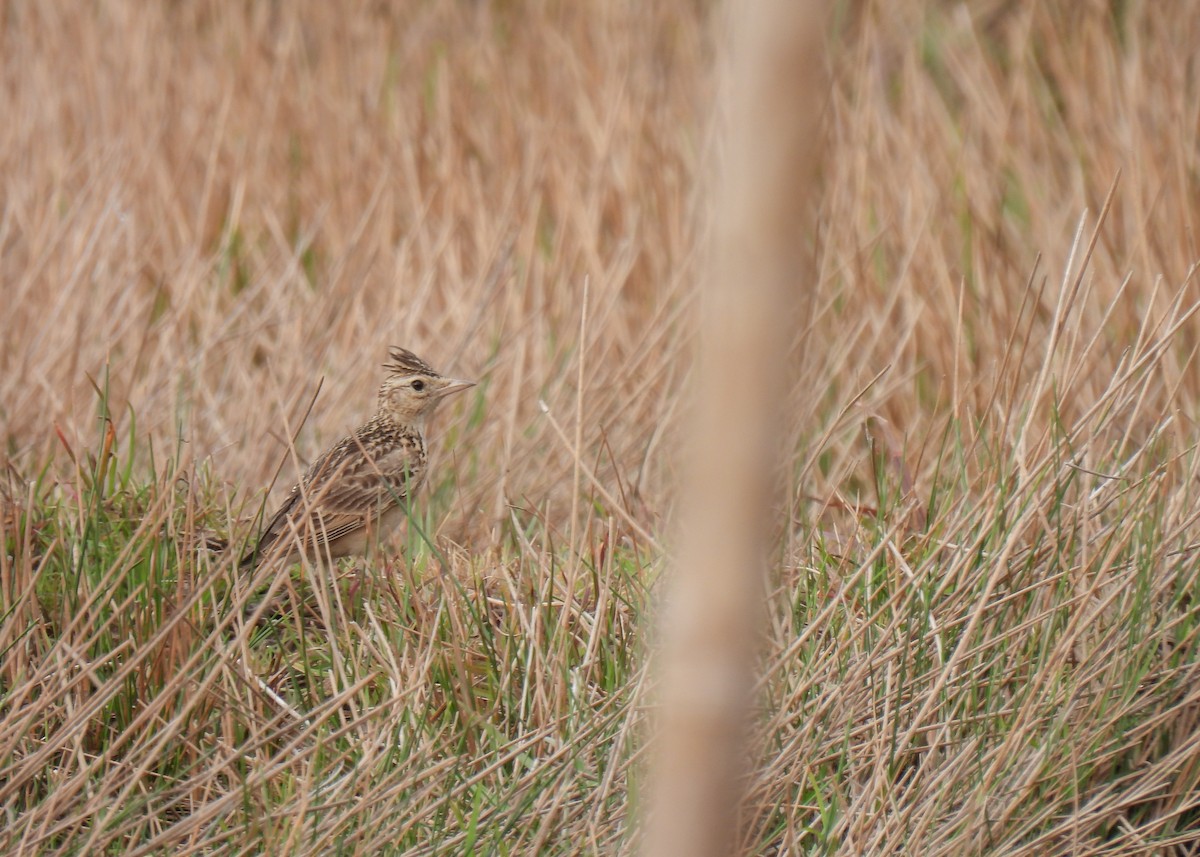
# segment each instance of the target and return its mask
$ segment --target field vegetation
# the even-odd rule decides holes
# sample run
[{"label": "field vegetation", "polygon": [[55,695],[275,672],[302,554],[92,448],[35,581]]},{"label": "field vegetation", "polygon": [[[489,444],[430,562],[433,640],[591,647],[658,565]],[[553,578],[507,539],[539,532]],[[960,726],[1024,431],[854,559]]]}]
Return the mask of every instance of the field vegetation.
[{"label": "field vegetation", "polygon": [[[706,259],[697,224],[709,154],[715,9],[698,0],[171,3],[13,1],[0,7],[0,854],[592,854],[634,850],[650,689],[646,664],[671,528],[680,422],[686,418],[697,281]],[[743,818],[747,854],[1184,854],[1200,852],[1200,365],[1200,206],[1200,19],[1186,3],[896,1],[836,4],[815,280],[795,283],[806,297],[779,403],[786,413],[754,766]],[[379,561],[241,574],[211,539],[243,544],[307,462],[370,412],[388,344],[481,383],[437,415],[431,479],[401,540]]]}]

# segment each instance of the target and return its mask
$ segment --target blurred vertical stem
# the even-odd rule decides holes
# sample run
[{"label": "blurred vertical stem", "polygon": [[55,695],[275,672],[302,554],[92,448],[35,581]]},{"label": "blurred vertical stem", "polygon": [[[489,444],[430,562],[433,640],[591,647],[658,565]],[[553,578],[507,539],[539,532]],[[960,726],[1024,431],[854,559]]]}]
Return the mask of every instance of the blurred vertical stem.
[{"label": "blurred vertical stem", "polygon": [[777,429],[788,383],[787,357],[801,299],[813,270],[810,258],[820,120],[827,100],[824,55],[826,4],[817,0],[742,0],[725,8],[716,133],[718,142],[705,232],[712,236],[713,253],[703,293],[691,443],[686,452],[678,552],[666,596],[658,670],[661,705],[655,731],[644,853],[651,856],[728,854],[736,848],[740,787],[751,750],[747,745],[747,722],[752,700],[769,533],[777,478]]}]

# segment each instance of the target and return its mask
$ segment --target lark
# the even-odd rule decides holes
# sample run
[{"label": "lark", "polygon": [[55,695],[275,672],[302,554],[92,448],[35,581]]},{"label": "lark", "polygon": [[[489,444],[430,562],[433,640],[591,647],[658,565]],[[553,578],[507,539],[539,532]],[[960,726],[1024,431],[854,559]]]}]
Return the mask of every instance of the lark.
[{"label": "lark", "polygon": [[255,548],[240,561],[243,568],[269,558],[289,564],[305,556],[319,562],[368,553],[398,527],[408,514],[408,503],[426,479],[427,469],[426,424],[438,404],[448,396],[474,386],[474,382],[444,377],[407,349],[392,347],[384,367],[387,373],[379,391],[376,415],[315,460],[267,524]]}]

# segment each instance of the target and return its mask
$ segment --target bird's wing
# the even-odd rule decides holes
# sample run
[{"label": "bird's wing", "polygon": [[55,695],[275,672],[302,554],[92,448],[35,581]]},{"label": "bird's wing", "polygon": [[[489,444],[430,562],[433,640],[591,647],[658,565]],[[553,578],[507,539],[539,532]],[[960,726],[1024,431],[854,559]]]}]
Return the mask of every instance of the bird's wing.
[{"label": "bird's wing", "polygon": [[295,531],[300,538],[304,552],[318,552],[321,547],[361,528],[408,496],[421,478],[419,458],[409,445],[383,443],[363,433],[357,433],[342,440],[313,463],[265,528],[256,548],[242,562],[248,564],[265,555],[275,543]]}]

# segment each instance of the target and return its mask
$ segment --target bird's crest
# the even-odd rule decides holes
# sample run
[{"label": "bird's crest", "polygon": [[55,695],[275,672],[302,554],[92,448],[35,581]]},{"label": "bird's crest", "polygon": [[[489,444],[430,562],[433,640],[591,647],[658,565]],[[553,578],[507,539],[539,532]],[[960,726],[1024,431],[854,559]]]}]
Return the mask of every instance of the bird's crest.
[{"label": "bird's crest", "polygon": [[398,347],[389,347],[389,359],[382,365],[392,374],[397,375],[418,373],[438,376],[437,372],[425,362],[409,350]]}]

